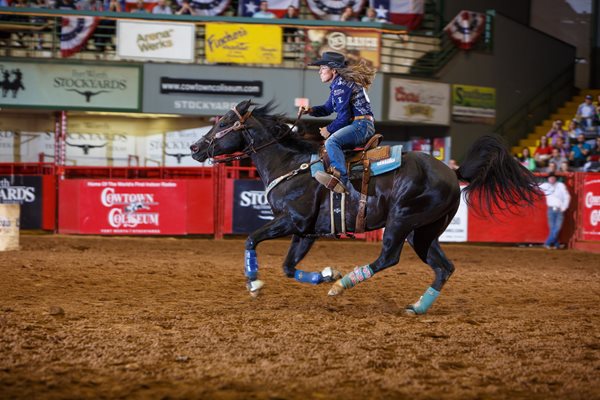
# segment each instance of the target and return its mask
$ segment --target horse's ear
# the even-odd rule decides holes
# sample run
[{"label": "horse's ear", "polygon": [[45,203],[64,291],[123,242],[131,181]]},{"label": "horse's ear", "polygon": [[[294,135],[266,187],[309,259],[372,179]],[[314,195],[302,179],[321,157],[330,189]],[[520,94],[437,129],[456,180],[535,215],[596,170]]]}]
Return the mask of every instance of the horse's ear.
[{"label": "horse's ear", "polygon": [[248,108],[252,105],[252,101],[250,100],[245,100],[241,102],[236,106],[236,107],[239,113],[243,115],[244,114],[248,111]]}]

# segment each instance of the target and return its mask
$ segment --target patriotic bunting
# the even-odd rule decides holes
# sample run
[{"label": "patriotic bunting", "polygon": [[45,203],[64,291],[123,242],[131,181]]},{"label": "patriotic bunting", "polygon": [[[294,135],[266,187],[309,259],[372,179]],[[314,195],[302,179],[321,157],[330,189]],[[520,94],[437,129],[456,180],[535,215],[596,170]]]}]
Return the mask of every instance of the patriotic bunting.
[{"label": "patriotic bunting", "polygon": [[364,0],[307,0],[307,4],[311,12],[321,19],[335,20],[339,20],[344,8],[351,6],[356,15],[360,15],[366,1]]},{"label": "patriotic bunting", "polygon": [[[294,6],[297,10],[299,7],[299,0],[268,0],[268,10],[273,13],[279,18],[283,17],[286,11],[289,6]],[[259,11],[260,0],[240,0],[239,3],[238,16],[245,17],[252,17],[255,12]]]},{"label": "patriotic bunting", "polygon": [[485,25],[485,15],[482,13],[462,10],[444,29],[459,48],[466,50],[471,49],[481,35]]},{"label": "patriotic bunting", "polygon": [[60,37],[60,45],[62,57],[68,57],[80,51],[85,45],[90,36],[92,35],[100,19],[96,17],[62,17],[62,23]]},{"label": "patriotic bunting", "polygon": [[410,30],[416,29],[420,26],[423,19],[424,11],[424,0],[369,0],[370,7],[374,9],[377,15],[377,19],[383,19],[395,24],[406,26]]}]

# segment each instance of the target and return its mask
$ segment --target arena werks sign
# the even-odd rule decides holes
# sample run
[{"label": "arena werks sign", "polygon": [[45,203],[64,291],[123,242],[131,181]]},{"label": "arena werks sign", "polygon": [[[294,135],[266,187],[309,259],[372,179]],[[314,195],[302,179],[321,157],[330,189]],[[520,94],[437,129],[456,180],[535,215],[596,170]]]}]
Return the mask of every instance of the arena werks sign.
[{"label": "arena werks sign", "polygon": [[42,107],[54,109],[88,109],[93,110],[104,109],[124,111],[139,111],[140,70],[139,66],[124,66],[114,67],[78,64],[53,63],[3,62],[0,65],[1,84],[3,95],[0,99],[0,106],[25,106]]}]

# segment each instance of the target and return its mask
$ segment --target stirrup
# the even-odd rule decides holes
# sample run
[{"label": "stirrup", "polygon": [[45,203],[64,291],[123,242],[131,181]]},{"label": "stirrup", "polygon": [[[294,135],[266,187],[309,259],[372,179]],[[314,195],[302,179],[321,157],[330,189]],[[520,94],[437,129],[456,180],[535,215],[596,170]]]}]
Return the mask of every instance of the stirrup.
[{"label": "stirrup", "polygon": [[348,193],[348,191],[344,184],[340,180],[334,176],[326,173],[322,171],[317,171],[315,174],[315,178],[319,183],[323,185],[328,189],[337,193]]}]

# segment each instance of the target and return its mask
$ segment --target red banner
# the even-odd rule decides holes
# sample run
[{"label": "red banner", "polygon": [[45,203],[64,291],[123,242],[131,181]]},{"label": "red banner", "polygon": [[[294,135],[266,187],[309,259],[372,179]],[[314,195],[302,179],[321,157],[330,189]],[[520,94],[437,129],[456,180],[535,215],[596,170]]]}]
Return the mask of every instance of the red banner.
[{"label": "red banner", "polygon": [[[73,183],[70,192],[76,196],[75,202],[68,201],[69,188],[65,187],[61,194],[60,202],[62,207],[59,214],[62,221],[71,220],[71,227],[61,224],[65,233],[74,232],[86,234],[146,235],[179,234],[187,234],[186,218],[187,190],[187,181],[178,180],[80,180]],[[79,217],[69,218],[70,213],[75,213]],[[72,206],[63,207],[68,204]]]},{"label": "red banner", "polygon": [[589,175],[585,177],[582,196],[581,198],[582,204],[581,210],[582,210],[581,220],[582,224],[582,239],[588,241],[596,241],[600,240],[600,180],[597,175]]}]

